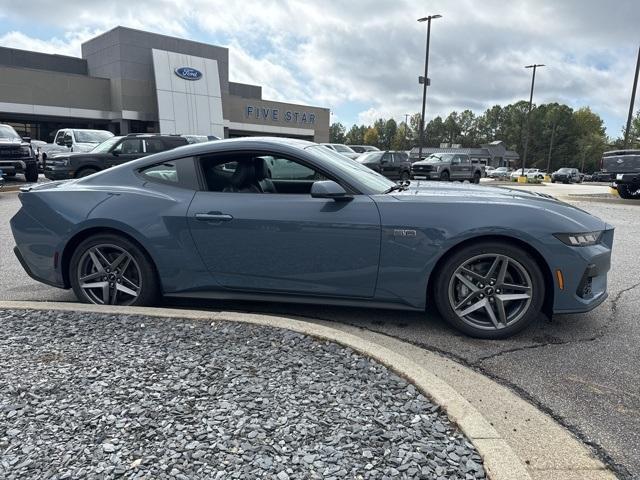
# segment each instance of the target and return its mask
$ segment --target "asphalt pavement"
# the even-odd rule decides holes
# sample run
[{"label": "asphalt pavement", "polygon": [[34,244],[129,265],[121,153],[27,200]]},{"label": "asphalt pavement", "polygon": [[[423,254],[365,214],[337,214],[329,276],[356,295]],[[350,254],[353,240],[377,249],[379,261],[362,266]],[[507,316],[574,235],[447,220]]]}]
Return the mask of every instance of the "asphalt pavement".
[{"label": "asphalt pavement", "polygon": [[[494,341],[471,339],[452,330],[434,313],[423,314],[380,310],[243,302],[222,302],[208,303],[185,301],[182,305],[197,308],[275,313],[301,318],[335,321],[387,334],[451,357],[505,384],[555,418],[587,443],[625,479],[640,478],[640,351],[638,347],[640,340],[640,203],[572,196],[576,193],[601,194],[607,189],[603,186],[588,192],[572,185],[569,192],[564,186],[547,185],[539,187],[552,194],[559,192],[576,205],[616,226],[614,249],[609,284],[610,297],[604,304],[588,314],[555,316],[552,320],[542,316],[524,332],[508,340]],[[74,293],[55,289],[31,280],[22,270],[12,252],[13,242],[7,222],[20,206],[15,193],[0,193],[0,278],[0,300],[75,301]]]}]

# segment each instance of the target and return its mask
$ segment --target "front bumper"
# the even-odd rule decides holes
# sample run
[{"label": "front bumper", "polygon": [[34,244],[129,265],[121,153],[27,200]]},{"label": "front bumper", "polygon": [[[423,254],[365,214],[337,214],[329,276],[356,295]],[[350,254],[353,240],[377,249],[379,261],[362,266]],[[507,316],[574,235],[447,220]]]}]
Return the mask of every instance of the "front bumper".
[{"label": "front bumper", "polygon": [[426,171],[414,170],[411,174],[412,178],[419,180],[423,179],[426,180],[435,180],[440,178],[439,173],[436,171]]},{"label": "front bumper", "polygon": [[[565,246],[555,265],[552,265],[555,289],[553,312],[557,314],[580,313],[590,311],[602,303],[607,297],[607,277],[611,264],[611,250],[613,242],[614,230],[610,227],[602,233],[601,242],[596,245],[585,247],[573,247]],[[557,271],[559,270],[564,281],[562,287],[559,283]]]},{"label": "front bumper", "polygon": [[67,166],[60,166],[47,164],[45,167],[44,172],[45,177],[51,180],[63,180],[70,179],[74,178],[75,171],[71,168]]},{"label": "front bumper", "polygon": [[26,161],[30,160],[30,158],[19,160],[11,159],[13,160],[4,160],[0,158],[0,170],[2,170],[4,174],[12,175],[17,173],[21,173],[25,172],[26,168]]}]

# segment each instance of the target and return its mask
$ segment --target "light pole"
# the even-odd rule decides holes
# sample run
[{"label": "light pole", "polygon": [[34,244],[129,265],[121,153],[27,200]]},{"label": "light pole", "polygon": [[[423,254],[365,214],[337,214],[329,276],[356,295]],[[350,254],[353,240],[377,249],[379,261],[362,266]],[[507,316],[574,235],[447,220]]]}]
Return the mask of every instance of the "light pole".
[{"label": "light pole", "polygon": [[429,83],[428,72],[429,55],[430,45],[430,40],[431,20],[434,19],[441,18],[441,15],[432,15],[418,19],[418,22],[427,22],[427,31],[426,48],[424,76],[422,80],[423,88],[422,111],[421,114],[419,138],[419,145],[418,160],[422,160],[422,153],[424,137],[425,118],[426,100],[427,87]]},{"label": "light pole", "polygon": [[637,89],[638,77],[640,69],[640,46],[639,48],[635,74],[630,104],[628,116],[625,133],[624,140],[624,149],[628,148],[628,143],[629,135],[633,113],[635,98],[635,94]]},{"label": "light pole", "polygon": [[524,177],[524,171],[526,163],[527,157],[528,144],[529,130],[529,125],[530,115],[532,107],[532,101],[535,81],[536,69],[540,67],[546,66],[543,64],[534,64],[532,65],[525,66],[525,68],[533,68],[533,72],[531,86],[530,96],[527,115],[526,120],[525,131],[524,146],[521,177]]}]

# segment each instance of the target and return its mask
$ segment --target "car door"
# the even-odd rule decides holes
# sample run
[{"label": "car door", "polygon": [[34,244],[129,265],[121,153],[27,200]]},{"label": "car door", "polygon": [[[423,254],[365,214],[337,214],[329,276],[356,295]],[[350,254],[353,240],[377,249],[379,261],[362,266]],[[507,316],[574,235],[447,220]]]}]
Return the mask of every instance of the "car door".
[{"label": "car door", "polygon": [[228,289],[266,293],[286,293],[351,297],[372,297],[376,286],[380,247],[380,219],[377,207],[368,195],[355,195],[348,201],[312,198],[309,191],[313,182],[327,177],[293,158],[285,159],[274,153],[264,152],[259,154],[251,153],[251,159],[272,157],[268,167],[274,188],[293,193],[231,192],[225,186],[237,173],[238,166],[249,160],[247,154],[200,160],[208,190],[197,192],[189,208],[188,220],[192,236],[203,261],[217,284]]},{"label": "car door", "polygon": [[393,161],[394,161],[392,153],[386,151],[382,156],[380,160],[380,173],[389,178],[394,178],[394,165]]},{"label": "car door", "polygon": [[108,162],[110,166],[118,165],[141,157],[145,155],[145,146],[144,139],[140,137],[133,137],[129,138],[125,138],[111,150],[111,156]]},{"label": "car door", "polygon": [[455,155],[451,158],[450,175],[451,180],[457,180],[462,178],[462,159],[460,155]]}]

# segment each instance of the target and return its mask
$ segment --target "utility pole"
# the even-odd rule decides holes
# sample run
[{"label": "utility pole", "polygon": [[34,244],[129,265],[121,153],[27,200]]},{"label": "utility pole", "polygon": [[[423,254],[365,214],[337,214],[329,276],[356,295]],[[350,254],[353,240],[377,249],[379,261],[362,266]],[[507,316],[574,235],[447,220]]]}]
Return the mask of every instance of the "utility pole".
[{"label": "utility pole", "polygon": [[423,91],[422,108],[420,124],[418,160],[422,160],[422,153],[424,138],[425,119],[426,99],[427,87],[429,84],[428,69],[430,45],[430,40],[431,20],[434,19],[441,18],[441,15],[432,15],[418,19],[418,22],[427,22],[427,34],[426,45],[425,64],[424,77],[420,79],[423,85]]},{"label": "utility pole", "polygon": [[635,100],[635,96],[638,82],[638,78],[640,69],[640,48],[639,46],[634,80],[629,110],[624,139],[624,149],[628,148],[629,134],[630,132]]},{"label": "utility pole", "polygon": [[554,137],[557,124],[558,123],[554,121],[551,134],[549,150],[548,155],[547,171],[547,175],[551,175],[551,160]]},{"label": "utility pole", "polygon": [[525,68],[533,68],[533,72],[532,79],[528,109],[526,120],[524,146],[522,165],[522,169],[521,176],[524,176],[524,172],[526,164],[528,147],[529,127],[530,116],[532,108],[532,101],[534,89],[535,81],[536,69],[539,67],[546,66],[543,64],[535,64],[531,65],[525,66]]}]

